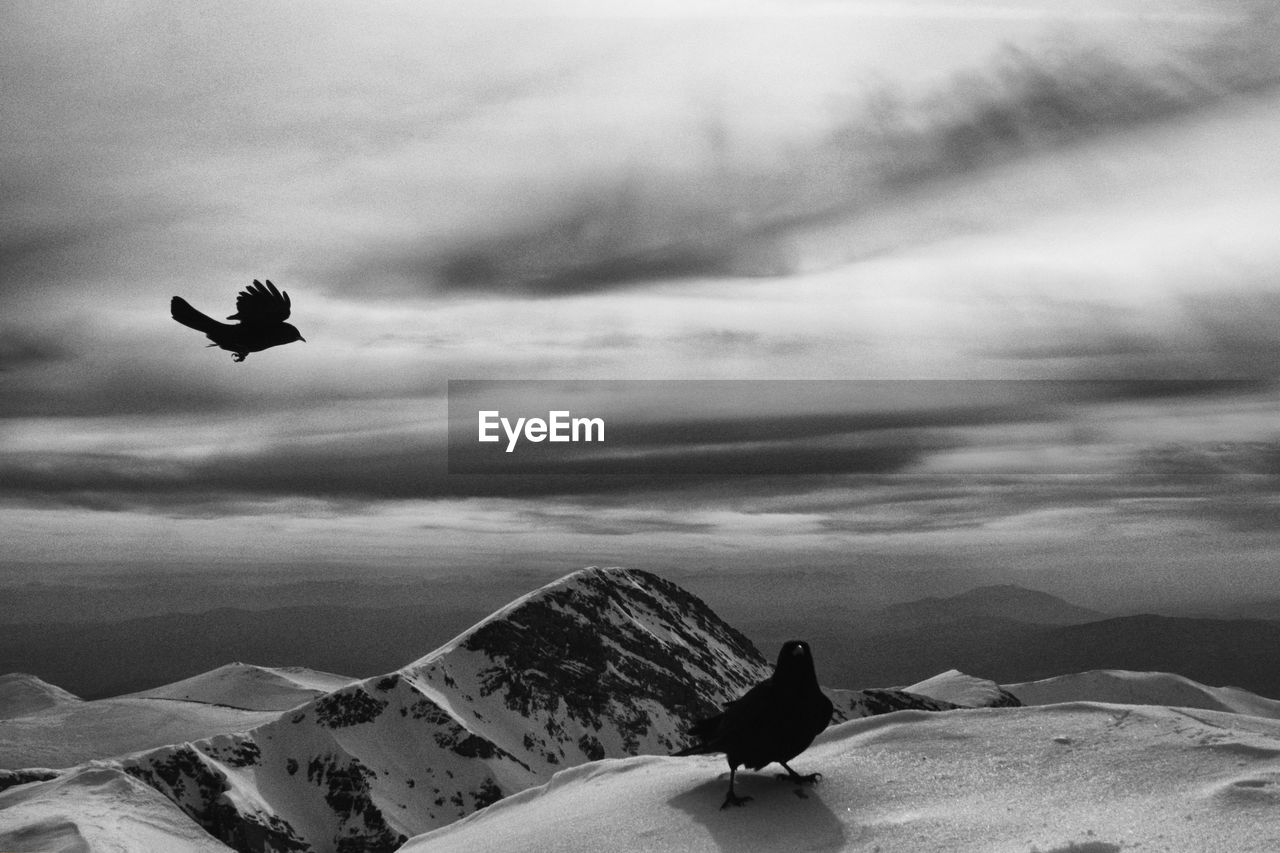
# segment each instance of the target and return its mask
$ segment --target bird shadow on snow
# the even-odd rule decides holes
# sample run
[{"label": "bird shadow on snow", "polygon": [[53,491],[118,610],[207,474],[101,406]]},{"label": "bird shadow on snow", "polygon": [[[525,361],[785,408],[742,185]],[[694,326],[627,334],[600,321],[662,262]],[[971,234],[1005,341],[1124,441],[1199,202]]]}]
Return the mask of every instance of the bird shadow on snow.
[{"label": "bird shadow on snow", "polygon": [[822,798],[821,785],[802,787],[788,781],[778,780],[771,774],[740,773],[737,777],[736,792],[754,798],[740,807],[721,808],[727,787],[727,773],[672,798],[667,804],[686,813],[706,827],[714,842],[724,851],[750,849],[781,850],[799,847],[817,850],[842,848],[846,840],[845,827]]}]

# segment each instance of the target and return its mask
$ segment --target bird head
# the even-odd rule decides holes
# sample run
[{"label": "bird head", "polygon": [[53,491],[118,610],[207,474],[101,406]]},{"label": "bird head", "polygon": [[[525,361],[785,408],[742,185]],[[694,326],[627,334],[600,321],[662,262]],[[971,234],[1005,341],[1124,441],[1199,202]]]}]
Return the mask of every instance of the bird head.
[{"label": "bird head", "polygon": [[785,643],[779,653],[774,674],[775,678],[782,680],[817,684],[816,673],[812,656],[807,642],[800,640],[792,640]]},{"label": "bird head", "polygon": [[284,323],[282,325],[286,333],[289,337],[287,342],[299,341],[306,342],[306,340],[293,324]]}]

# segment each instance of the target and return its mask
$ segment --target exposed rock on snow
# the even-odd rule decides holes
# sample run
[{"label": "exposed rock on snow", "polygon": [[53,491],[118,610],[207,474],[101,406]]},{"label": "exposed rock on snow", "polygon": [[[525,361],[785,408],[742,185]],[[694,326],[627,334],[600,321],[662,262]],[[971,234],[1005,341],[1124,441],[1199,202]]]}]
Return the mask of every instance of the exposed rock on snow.
[{"label": "exposed rock on snow", "polygon": [[895,689],[881,689],[849,690],[826,690],[834,705],[833,721],[840,722],[904,710],[943,711],[957,709],[958,705],[926,696]]},{"label": "exposed rock on snow", "polygon": [[158,792],[112,766],[88,765],[47,781],[25,785],[0,793],[0,850],[53,851],[163,851],[167,853],[227,853],[232,849],[214,839]]}]

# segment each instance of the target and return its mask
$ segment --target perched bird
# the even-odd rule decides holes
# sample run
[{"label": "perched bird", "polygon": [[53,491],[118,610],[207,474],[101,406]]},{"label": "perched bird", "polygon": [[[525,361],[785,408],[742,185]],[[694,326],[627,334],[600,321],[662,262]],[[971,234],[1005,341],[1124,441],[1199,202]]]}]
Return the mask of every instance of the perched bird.
[{"label": "perched bird", "polygon": [[783,645],[772,675],[726,706],[722,713],[694,724],[691,730],[698,743],[674,754],[680,756],[723,752],[730,767],[729,789],[721,808],[741,805],[752,798],[734,794],[735,771],[740,765],[756,771],[773,762],[778,762],[788,773],[777,777],[805,784],[815,784],[822,776],[817,773],[801,776],[786,764],[805,750],[828,725],[834,712],[832,702],[820,691],[809,646],[805,641],[792,640]]},{"label": "perched bird", "polygon": [[291,304],[288,294],[277,289],[271,281],[261,282],[255,279],[252,284],[238,294],[235,313],[226,319],[240,321],[234,325],[220,322],[198,311],[182,298],[176,296],[171,299],[171,312],[173,319],[184,325],[202,332],[213,342],[210,346],[216,346],[233,353],[233,361],[242,362],[249,353],[305,339],[295,327],[284,321],[290,316]]}]

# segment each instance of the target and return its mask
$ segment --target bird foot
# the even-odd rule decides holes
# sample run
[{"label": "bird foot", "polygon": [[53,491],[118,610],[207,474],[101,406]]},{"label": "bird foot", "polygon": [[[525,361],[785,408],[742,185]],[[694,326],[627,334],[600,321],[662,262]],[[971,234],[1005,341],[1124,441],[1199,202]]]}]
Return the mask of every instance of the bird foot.
[{"label": "bird foot", "polygon": [[747,802],[752,800],[753,798],[749,796],[738,796],[732,792],[728,792],[720,809],[723,810],[731,805],[734,806],[742,806]]},{"label": "bird foot", "polygon": [[790,770],[788,774],[776,774],[777,779],[785,781],[791,781],[797,784],[806,785],[813,785],[819,782],[823,778],[821,773],[814,773],[805,775],[801,775]]},{"label": "bird foot", "polygon": [[237,363],[245,361],[246,354],[236,353],[233,356],[233,361]]}]

